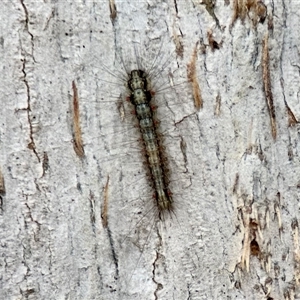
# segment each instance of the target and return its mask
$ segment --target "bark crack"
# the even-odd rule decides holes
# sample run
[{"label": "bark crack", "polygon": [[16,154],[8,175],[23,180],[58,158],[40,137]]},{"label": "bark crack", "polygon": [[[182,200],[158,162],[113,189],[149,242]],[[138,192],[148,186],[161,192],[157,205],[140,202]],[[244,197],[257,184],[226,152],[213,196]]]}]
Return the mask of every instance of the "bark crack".
[{"label": "bark crack", "polygon": [[153,268],[152,275],[153,273],[152,280],[156,285],[157,286],[154,292],[155,300],[159,299],[157,294],[159,290],[160,291],[163,287],[162,284],[155,280],[157,279],[155,279],[156,265],[157,261],[158,263],[159,257],[160,256],[158,251],[156,251],[156,256],[154,261],[152,265],[153,265]]},{"label": "bark crack", "polygon": [[31,110],[31,100],[30,87],[27,78],[27,74],[25,70],[26,68],[26,60],[25,58],[21,61],[23,61],[22,70],[23,75],[24,75],[23,81],[25,85],[27,94],[27,108],[25,109],[27,113],[27,118],[29,126],[29,135],[30,143],[28,144],[28,148],[33,151],[36,156],[38,160],[38,162],[40,162],[40,158],[36,150],[36,147],[33,135],[33,126],[31,120],[30,114]]},{"label": "bark crack", "polygon": [[[41,161],[39,156],[36,150],[36,147],[33,135],[33,126],[31,120],[30,114],[31,110],[31,95],[29,83],[27,78],[26,67],[26,56],[24,49],[21,50],[24,52],[24,57],[22,60],[23,64],[22,65],[23,81],[24,82],[27,94],[27,108],[25,109],[27,112],[27,116],[29,127],[29,137],[30,141],[28,145],[28,148],[33,151],[39,162]],[[23,8],[25,16],[25,31],[29,34],[30,38],[31,48],[31,55],[33,59],[34,63],[35,61],[33,54],[34,50],[33,35],[29,30],[29,17],[28,10],[24,2],[24,0],[20,0],[20,2]]]},{"label": "bark crack", "polygon": [[110,245],[111,247],[112,255],[114,263],[116,270],[116,279],[120,278],[119,277],[119,274],[118,259],[115,251],[114,244],[112,237],[111,232],[109,227],[107,227],[107,231]]},{"label": "bark crack", "polygon": [[4,177],[1,171],[1,167],[0,169],[0,213],[4,212],[3,211],[3,199],[6,193],[5,184]]},{"label": "bark crack", "polygon": [[24,2],[24,0],[20,0],[20,2],[23,8],[25,15],[25,29],[28,34],[29,34],[31,42],[31,57],[32,55],[34,62],[35,60],[33,55],[34,49],[33,34],[30,32],[29,27],[29,17],[28,10]]},{"label": "bark crack", "polygon": [[220,24],[218,19],[216,15],[215,14],[214,10],[215,6],[215,1],[213,0],[203,0],[203,2],[201,4],[205,5],[205,8],[210,15],[214,20],[215,21],[218,28],[220,28]]}]

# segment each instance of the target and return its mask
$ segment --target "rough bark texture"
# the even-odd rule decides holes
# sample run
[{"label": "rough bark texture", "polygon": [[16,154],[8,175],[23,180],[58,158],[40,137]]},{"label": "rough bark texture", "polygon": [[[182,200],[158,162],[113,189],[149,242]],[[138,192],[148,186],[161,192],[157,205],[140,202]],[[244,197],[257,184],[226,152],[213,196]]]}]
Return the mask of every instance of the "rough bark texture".
[{"label": "rough bark texture", "polygon": [[[300,1],[211,0],[201,1],[38,1],[2,2],[0,29],[1,72],[0,161],[0,299],[286,299],[300,299],[299,197],[300,181],[299,152],[300,82]],[[138,62],[149,70],[154,61],[152,76],[161,131],[170,170],[170,185],[175,203],[175,214],[164,221],[157,220],[148,177],[134,116],[130,116],[130,104],[122,105],[127,95],[121,76]]]}]

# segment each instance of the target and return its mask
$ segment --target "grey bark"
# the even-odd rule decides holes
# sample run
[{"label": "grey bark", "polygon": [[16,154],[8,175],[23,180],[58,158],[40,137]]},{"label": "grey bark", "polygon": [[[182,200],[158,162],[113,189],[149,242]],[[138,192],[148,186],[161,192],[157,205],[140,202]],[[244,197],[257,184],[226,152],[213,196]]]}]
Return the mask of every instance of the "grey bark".
[{"label": "grey bark", "polygon": [[[239,0],[233,1],[116,1],[116,12],[109,10],[109,2],[25,1],[2,3],[0,33],[1,50],[0,181],[0,299],[300,299],[299,198],[299,93],[300,1],[265,2],[267,13],[264,19],[264,8],[260,2]],[[162,133],[168,157],[175,212],[163,222],[158,221],[143,155],[130,105],[126,103],[124,117],[121,110],[127,93],[121,76],[138,63],[150,70],[154,60],[153,81]],[[272,133],[263,74],[263,43],[268,33],[269,71],[275,112],[276,138]],[[192,86],[187,81],[186,67],[197,46],[197,77],[204,106],[199,112],[194,108]],[[75,131],[72,81],[77,86],[84,157],[74,150]],[[183,56],[175,49],[181,42],[183,47]]]}]

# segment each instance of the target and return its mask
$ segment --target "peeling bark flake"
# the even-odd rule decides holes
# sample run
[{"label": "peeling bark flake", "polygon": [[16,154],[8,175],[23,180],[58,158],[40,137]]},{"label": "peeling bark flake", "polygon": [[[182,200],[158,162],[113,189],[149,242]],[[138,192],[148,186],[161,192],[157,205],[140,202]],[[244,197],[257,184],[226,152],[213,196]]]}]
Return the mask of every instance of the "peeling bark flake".
[{"label": "peeling bark flake", "polygon": [[109,0],[110,16],[110,17],[112,21],[112,22],[116,19],[117,15],[116,4],[115,5],[115,0]]},{"label": "peeling bark flake", "polygon": [[108,175],[106,184],[104,188],[104,200],[101,213],[102,224],[104,228],[107,228],[108,224],[108,211],[109,189],[108,190],[109,184],[109,177]]},{"label": "peeling bark flake", "polygon": [[274,107],[272,91],[271,86],[270,74],[269,63],[269,59],[268,38],[268,34],[266,34],[266,35],[262,42],[262,61],[263,81],[264,91],[268,109],[270,117],[271,129],[272,135],[274,140],[275,140],[277,135],[276,122],[275,107]]},{"label": "peeling bark flake", "polygon": [[216,103],[214,113],[217,117],[218,116],[220,115],[221,103],[221,96],[219,92],[216,98]]},{"label": "peeling bark flake", "polygon": [[73,94],[73,134],[74,136],[73,145],[75,153],[81,158],[84,156],[84,151],[80,123],[79,104],[77,87],[76,86],[75,82],[73,80],[72,84]]},{"label": "peeling bark flake", "polygon": [[191,82],[192,86],[194,102],[195,108],[198,110],[202,108],[203,106],[203,100],[201,95],[201,91],[197,80],[196,67],[197,53],[197,49],[198,43],[196,43],[192,56],[190,63],[188,63],[187,68],[187,73],[188,81]]},{"label": "peeling bark flake", "polygon": [[258,22],[262,23],[265,21],[267,14],[267,8],[265,4],[261,1],[259,0],[234,0],[233,9],[233,16],[232,21],[230,26],[231,28],[239,17],[244,24],[244,22],[247,16],[250,19],[255,27],[257,26]]}]

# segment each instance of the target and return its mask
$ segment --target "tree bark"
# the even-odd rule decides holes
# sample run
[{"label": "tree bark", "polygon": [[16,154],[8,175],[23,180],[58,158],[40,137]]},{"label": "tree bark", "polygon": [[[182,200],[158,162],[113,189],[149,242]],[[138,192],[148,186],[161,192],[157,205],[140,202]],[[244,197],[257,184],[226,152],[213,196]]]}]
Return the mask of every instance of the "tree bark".
[{"label": "tree bark", "polygon": [[[0,192],[0,299],[279,299],[300,299],[299,196],[299,121],[300,116],[299,87],[300,72],[299,1],[263,2],[257,0],[191,1],[86,1],[78,2],[21,0],[13,3],[3,2],[1,13],[1,63]],[[134,68],[144,68],[149,74],[160,124],[159,141],[164,144],[175,211],[159,219],[142,144],[131,104],[126,102],[126,75]]]}]

